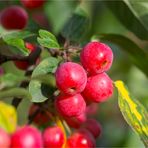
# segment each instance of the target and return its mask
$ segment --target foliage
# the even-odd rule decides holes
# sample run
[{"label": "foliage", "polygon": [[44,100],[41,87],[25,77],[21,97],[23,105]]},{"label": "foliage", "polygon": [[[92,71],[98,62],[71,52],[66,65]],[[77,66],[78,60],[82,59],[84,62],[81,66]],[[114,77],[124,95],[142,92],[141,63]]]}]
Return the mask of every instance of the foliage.
[{"label": "foliage", "polygon": [[[27,27],[23,30],[6,30],[0,26],[0,63],[5,72],[0,78],[0,104],[0,126],[11,133],[16,129],[17,123],[17,119],[16,110],[11,106],[2,102],[11,102],[17,108],[22,99],[27,99],[32,103],[49,105],[53,101],[54,95],[59,93],[57,90],[55,83],[54,73],[59,64],[68,60],[79,61],[79,53],[83,46],[89,41],[94,40],[105,42],[112,47],[114,53],[114,57],[113,69],[109,71],[111,76],[114,80],[119,79],[123,79],[127,85],[130,85],[129,76],[131,81],[136,74],[133,72],[131,77],[129,74],[133,67],[138,67],[137,71],[141,71],[145,79],[138,82],[134,79],[134,86],[138,91],[138,83],[146,84],[147,88],[148,66],[148,53],[147,49],[148,45],[148,3],[145,1],[123,0],[117,1],[114,0],[110,1],[68,1],[58,2],[55,0],[51,1],[47,1],[41,11],[47,15],[46,21],[48,22],[48,26],[39,24],[37,21],[32,21],[34,10],[30,10],[29,22]],[[134,99],[130,94],[134,88],[127,90],[127,89],[122,81],[115,81],[114,84],[118,91],[118,105],[125,120],[139,135],[145,146],[148,147],[147,111],[144,105],[148,103],[146,99],[148,97],[147,90],[143,89],[143,97],[139,96]],[[120,121],[124,124],[119,126],[121,133],[118,134],[124,133],[124,126],[126,125],[121,116],[119,118],[117,114],[120,114],[118,109],[114,108],[113,104],[117,103],[117,100],[109,101],[109,106],[105,105],[104,104],[105,112],[109,111],[111,115],[107,120],[102,112],[100,116],[106,131],[116,123],[109,120],[116,118]],[[128,139],[127,135],[121,140],[119,135],[116,138],[118,143],[111,139],[108,143],[103,141],[104,137],[98,142],[98,146],[109,146],[113,145],[120,146],[126,146]],[[22,57],[21,63],[25,61],[27,56],[27,61],[30,65],[28,69],[24,72],[23,72],[15,67],[12,61],[17,61],[21,59],[17,57]],[[33,43],[39,50],[30,54],[30,52],[25,45],[26,42]],[[0,6],[2,10],[6,5],[5,2],[0,2]],[[13,4],[21,5],[18,1],[10,2],[13,6]],[[58,122],[62,128],[61,119],[58,119]],[[49,109],[50,110],[54,109],[53,108],[52,104]],[[141,98],[145,98],[139,101],[137,98]],[[130,134],[130,129],[129,131],[125,134]],[[99,26],[102,22],[103,26]],[[105,123],[109,121],[109,125]],[[109,109],[113,110],[111,113]],[[121,27],[124,30],[120,30]],[[37,58],[39,62],[36,62]]]}]

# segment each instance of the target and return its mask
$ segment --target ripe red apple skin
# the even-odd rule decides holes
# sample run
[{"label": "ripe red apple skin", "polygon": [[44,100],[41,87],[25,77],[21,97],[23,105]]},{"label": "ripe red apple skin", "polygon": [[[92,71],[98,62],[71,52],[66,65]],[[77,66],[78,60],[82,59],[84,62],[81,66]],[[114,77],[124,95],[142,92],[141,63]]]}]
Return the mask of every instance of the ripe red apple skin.
[{"label": "ripe red apple skin", "polygon": [[[18,68],[22,70],[25,70],[29,67],[29,63],[26,61],[14,61],[14,63],[16,66]],[[26,48],[30,51],[30,53],[34,51],[35,50],[35,46],[33,44],[26,42],[25,44]]]},{"label": "ripe red apple skin", "polygon": [[53,127],[50,127],[46,128],[44,132],[43,133],[43,143],[45,148],[62,148],[62,147],[64,143],[64,134],[61,129],[57,126]]},{"label": "ripe red apple skin", "polygon": [[86,115],[87,114],[83,113],[78,116],[73,117],[69,118],[64,118],[67,123],[69,127],[76,128],[76,129],[80,128],[81,124],[85,122],[86,120]]},{"label": "ripe red apple skin", "polygon": [[87,80],[87,76],[85,71],[82,66],[76,63],[70,62],[66,62],[62,64],[57,68],[56,74],[55,72],[56,82],[57,86],[59,90],[65,94],[72,95],[82,92],[84,90]]},{"label": "ripe red apple skin", "polygon": [[99,107],[98,103],[93,103],[89,104],[86,108],[86,115],[89,116],[94,116],[98,111]]},{"label": "ripe red apple skin", "polygon": [[25,45],[27,49],[29,49],[30,52],[33,52],[35,49],[35,45],[32,44],[28,42],[26,42]]},{"label": "ripe red apple skin", "polygon": [[2,11],[0,19],[0,21],[3,27],[7,29],[21,29],[25,28],[26,24],[27,26],[28,19],[28,15],[26,11],[21,7],[19,6],[11,6],[6,8]]},{"label": "ripe red apple skin", "polygon": [[40,7],[44,4],[45,0],[21,0],[21,2],[26,8],[31,9]]},{"label": "ripe red apple skin", "polygon": [[34,127],[29,126],[25,126],[20,128],[12,135],[11,140],[11,148],[39,148],[43,147],[41,133]]},{"label": "ripe red apple skin", "polygon": [[78,116],[84,112],[85,112],[86,106],[86,104],[83,98],[80,94],[75,94],[77,95],[71,96],[60,95],[56,98],[55,103],[55,107],[61,116],[62,115],[64,117],[71,117]]},{"label": "ripe red apple skin", "polygon": [[90,130],[90,132],[94,137],[95,138],[99,137],[101,133],[102,130],[101,127],[100,123],[98,122],[94,119],[87,119],[86,121],[82,126],[82,127],[87,129],[89,132]]},{"label": "ripe red apple skin", "polygon": [[109,97],[111,97],[113,93],[113,86],[112,81],[106,73],[100,73],[102,74],[98,74],[94,76],[90,76],[87,81],[87,83],[85,89],[82,93],[82,94],[84,98],[87,102],[103,102],[109,99]]},{"label": "ripe red apple skin", "polygon": [[0,148],[9,148],[10,146],[10,141],[11,143],[10,138],[10,136],[5,132],[6,131],[1,128],[0,129]]},{"label": "ripe red apple skin", "polygon": [[95,148],[95,140],[93,136],[92,136],[90,132],[85,129],[80,129],[74,133],[68,138],[67,143],[67,147],[70,148]]},{"label": "ripe red apple skin", "polygon": [[92,75],[104,72],[105,71],[109,70],[110,66],[111,67],[113,60],[113,55],[112,51],[109,46],[108,46],[105,44],[98,42],[94,41],[89,43],[83,48],[82,52],[81,50],[80,59],[83,66],[88,72],[88,73]]}]

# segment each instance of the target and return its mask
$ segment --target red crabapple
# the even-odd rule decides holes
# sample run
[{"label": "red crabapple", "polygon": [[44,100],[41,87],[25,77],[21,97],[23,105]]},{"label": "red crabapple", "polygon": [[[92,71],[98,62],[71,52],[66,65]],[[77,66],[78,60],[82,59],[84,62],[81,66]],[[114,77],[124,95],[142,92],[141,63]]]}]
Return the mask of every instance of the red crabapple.
[{"label": "red crabapple", "polygon": [[26,126],[21,128],[20,128],[12,135],[11,140],[11,148],[41,148],[42,146],[42,140],[41,133],[35,128],[30,126]]},{"label": "red crabapple", "polygon": [[23,5],[27,8],[31,9],[40,7],[44,4],[45,0],[20,0]]},{"label": "red crabapple", "polygon": [[77,95],[71,96],[60,95],[56,98],[55,102],[55,106],[60,115],[62,115],[64,117],[71,117],[78,116],[84,112],[85,112],[86,106],[86,104],[83,98],[80,94],[75,94]]},{"label": "red crabapple", "polygon": [[70,148],[94,148],[96,144],[95,145],[95,140],[91,133],[88,131],[84,129],[80,129],[74,133],[68,138],[67,143],[67,147]]},{"label": "red crabapple", "polygon": [[107,100],[108,98],[112,96],[113,92],[113,86],[112,81],[106,73],[100,73],[102,74],[98,74],[94,76],[90,76],[87,81],[87,83],[85,89],[82,93],[83,96],[86,101],[91,102],[103,102]]},{"label": "red crabapple", "polygon": [[94,41],[96,42],[91,42],[86,45],[81,52],[80,57],[81,62],[84,67],[88,72],[90,74],[96,74],[101,73],[105,71],[109,70],[110,66],[111,67],[113,59],[113,55],[112,51],[109,46],[108,46],[105,44],[98,42]]},{"label": "red crabapple", "polygon": [[69,126],[73,128],[77,128],[76,129],[80,127],[82,123],[86,121],[86,117],[85,113],[83,113],[78,116],[73,117],[69,118],[68,116],[68,118],[64,118],[68,125]]},{"label": "red crabapple", "polygon": [[[25,70],[30,66],[28,61],[14,61],[14,63],[16,66],[18,68],[22,70]],[[30,51],[30,53],[34,51],[36,49],[34,45],[30,43],[25,42],[27,43],[25,43],[26,48]]]},{"label": "red crabapple", "polygon": [[81,126],[84,128],[85,128],[90,132],[91,132],[94,137],[95,138],[99,137],[101,133],[101,126],[99,122],[98,122],[94,119],[87,119],[87,121]]},{"label": "red crabapple", "polygon": [[93,103],[89,104],[86,108],[86,115],[88,116],[92,116],[96,114],[98,110],[99,106],[98,108],[98,103]]},{"label": "red crabapple", "polygon": [[60,91],[66,94],[70,95],[74,95],[74,94],[82,92],[84,90],[87,80],[87,76],[85,70],[84,71],[83,67],[76,63],[71,62],[67,62],[62,64],[57,68],[56,74],[55,72],[56,82],[57,86]]},{"label": "red crabapple", "polygon": [[0,129],[0,148],[9,148],[10,146],[10,138],[8,134],[1,128]]},{"label": "red crabapple", "polygon": [[62,130],[57,126],[53,126],[55,127],[50,127],[46,128],[44,132],[43,133],[43,143],[45,148],[62,148],[62,147],[64,143],[64,134]]},{"label": "red crabapple", "polygon": [[11,6],[9,7],[4,9],[1,14],[0,21],[3,27],[7,29],[23,29],[27,24],[28,19],[28,15],[27,13],[22,7],[18,6]]}]

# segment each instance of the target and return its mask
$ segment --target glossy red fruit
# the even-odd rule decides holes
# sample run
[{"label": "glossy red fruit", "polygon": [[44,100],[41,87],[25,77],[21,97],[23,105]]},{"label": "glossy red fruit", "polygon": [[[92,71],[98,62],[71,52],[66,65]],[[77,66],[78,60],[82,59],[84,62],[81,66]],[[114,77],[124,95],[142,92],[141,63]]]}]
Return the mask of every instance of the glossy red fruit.
[{"label": "glossy red fruit", "polygon": [[80,114],[79,116],[68,118],[64,118],[68,125],[69,126],[73,128],[74,128],[78,129],[81,125],[83,123],[86,121],[86,117],[85,113]]},{"label": "glossy red fruit", "polygon": [[[50,119],[49,118],[47,114],[43,111],[40,112],[34,117],[33,121],[36,125],[40,126],[41,125],[47,124],[45,123],[49,122]],[[32,104],[29,111],[29,115],[30,115],[34,114],[39,107],[37,105],[33,104]]]},{"label": "glossy red fruit", "polygon": [[20,128],[12,135],[11,140],[11,148],[39,148],[43,147],[41,133],[35,128],[30,126],[27,126]]},{"label": "glossy red fruit", "polygon": [[78,116],[84,112],[86,108],[86,104],[83,98],[80,94],[77,94],[73,96],[68,96],[60,95],[56,98],[55,102],[55,106],[57,110],[59,113],[60,114],[64,117],[71,117]]},{"label": "glossy red fruit", "polygon": [[1,127],[0,130],[0,148],[9,148],[10,146],[10,137],[5,131],[5,129],[4,131]]},{"label": "glossy red fruit", "polygon": [[109,70],[110,66],[111,67],[113,59],[113,55],[112,51],[109,46],[108,46],[105,44],[98,42],[94,41],[96,42],[91,42],[86,45],[81,52],[80,57],[81,62],[84,67],[88,72],[90,74],[96,74],[101,73],[105,71]]},{"label": "glossy red fruit", "polygon": [[[14,63],[16,66],[18,68],[22,70],[26,70],[29,66],[29,63],[26,61],[14,61]],[[30,51],[30,53],[34,51],[35,50],[35,46],[33,44],[29,43],[25,43],[26,48]]]},{"label": "glossy red fruit", "polygon": [[87,129],[87,130],[91,132],[94,137],[95,138],[99,137],[101,133],[102,129],[101,131],[101,126],[99,122],[98,122],[94,119],[87,119],[87,120],[82,126],[82,127]]},{"label": "glossy red fruit", "polygon": [[103,102],[107,100],[108,98],[112,96],[113,92],[113,86],[112,81],[106,73],[102,73],[94,76],[90,76],[88,79],[85,89],[82,94],[83,94],[84,99],[88,102]]},{"label": "glossy red fruit", "polygon": [[44,4],[45,0],[21,0],[21,3],[27,8],[31,9],[40,7]]},{"label": "glossy red fruit", "polygon": [[28,42],[26,42],[25,45],[27,49],[29,49],[30,52],[33,52],[35,49],[35,45],[32,44]]},{"label": "glossy red fruit", "polygon": [[44,147],[47,148],[62,148],[62,147],[64,143],[64,134],[62,130],[57,126],[53,127],[49,127],[46,129],[45,130],[43,134],[43,139]]},{"label": "glossy red fruit", "polygon": [[96,114],[98,110],[99,106],[98,107],[98,103],[93,103],[89,104],[86,108],[86,112],[85,112],[87,116],[92,116]]},{"label": "glossy red fruit", "polygon": [[67,62],[62,64],[58,67],[58,68],[55,74],[57,87],[58,87],[60,91],[64,93],[69,95],[73,95],[81,92],[84,90],[87,80],[87,76],[85,70],[84,71],[83,67],[76,63],[71,62]]},{"label": "glossy red fruit", "polygon": [[0,17],[0,21],[3,27],[7,29],[21,29],[25,28],[26,24],[27,26],[28,19],[28,15],[27,13],[22,7],[18,6],[12,6],[5,8],[2,12]]},{"label": "glossy red fruit", "polygon": [[92,136],[90,132],[84,129],[81,129],[77,131],[68,138],[67,143],[67,147],[70,148],[95,148],[95,140],[93,136]]}]

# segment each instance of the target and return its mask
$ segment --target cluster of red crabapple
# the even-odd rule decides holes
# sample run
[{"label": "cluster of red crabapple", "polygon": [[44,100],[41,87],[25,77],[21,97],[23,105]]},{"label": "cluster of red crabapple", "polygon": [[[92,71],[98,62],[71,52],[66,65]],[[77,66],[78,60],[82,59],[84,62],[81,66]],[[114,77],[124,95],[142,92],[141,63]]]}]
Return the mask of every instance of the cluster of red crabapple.
[{"label": "cluster of red crabapple", "polygon": [[[26,148],[30,147],[31,148],[35,147],[36,148],[45,147],[49,148],[54,147],[66,147],[70,148],[83,147],[88,148],[95,147],[95,138],[99,137],[101,130],[100,124],[95,120],[86,118],[86,106],[88,106],[94,102],[98,103],[106,101],[111,96],[113,92],[113,88],[112,81],[109,77],[105,72],[111,67],[113,59],[113,54],[110,48],[106,45],[102,43],[98,42],[90,42],[82,50],[80,55],[80,59],[82,66],[76,63],[72,62],[66,62],[60,65],[57,69],[55,74],[56,82],[57,86],[61,93],[56,97],[55,102],[55,107],[58,113],[67,123],[71,127],[76,129],[68,138],[65,144],[65,136],[63,131],[60,127],[56,126],[46,128],[42,134],[34,127],[28,125],[23,127],[19,127],[13,134],[9,135],[2,129],[0,129],[0,147],[6,148],[10,147],[14,148],[19,147]],[[24,9],[18,6],[11,6],[3,11],[1,15],[1,23],[5,29],[22,29],[27,25],[28,15]],[[27,8],[33,8],[41,6],[45,0],[36,1],[36,4],[32,0],[24,1],[26,0],[21,0],[22,4]],[[25,61],[14,61],[15,65],[20,69],[25,70],[28,68],[29,64]],[[31,52],[35,49],[32,44],[26,43],[26,48]]]},{"label": "cluster of red crabapple", "polygon": [[70,62],[66,62],[60,65],[57,69],[55,74],[57,86],[61,93],[56,97],[55,102],[55,107],[61,117],[62,116],[64,118],[69,126],[77,129],[73,134],[69,136],[65,143],[65,136],[63,131],[60,127],[54,126],[46,128],[42,135],[37,129],[31,126],[26,126],[18,128],[11,136],[11,139],[1,128],[0,133],[0,147],[13,147],[11,148],[19,147],[50,147],[57,147],[59,148],[64,146],[68,148],[83,147],[87,148],[91,148],[95,147],[95,139],[101,134],[101,129],[100,125],[96,120],[92,119],[86,119],[85,114],[86,104],[88,105],[92,102],[103,102],[111,96],[113,92],[113,88],[112,81],[107,75],[104,71],[108,70],[112,64],[113,56],[111,49],[106,45],[102,43],[98,42],[90,42],[85,46],[81,52],[80,56],[81,62],[84,67],[87,71],[87,74],[82,66],[76,63]]},{"label": "cluster of red crabapple", "polygon": [[[106,45],[102,43],[94,41],[87,44],[83,49],[80,54],[80,60],[83,67],[77,63],[71,62],[66,62],[60,65],[57,69],[55,74],[57,86],[61,93],[56,97],[55,103],[55,107],[59,114],[67,121],[68,125],[75,128],[80,128],[73,135],[68,138],[67,142],[70,147],[95,147],[94,139],[92,141],[92,137],[95,138],[99,136],[100,132],[100,125],[92,119],[86,119],[85,112],[86,106],[94,102],[100,103],[106,101],[113,93],[113,86],[112,81],[109,77],[105,72],[111,67],[113,59],[113,54],[111,49]],[[87,137],[85,140],[87,141],[84,145],[83,142],[77,137],[84,135]],[[85,129],[86,121],[90,125]],[[94,136],[88,136],[88,131]],[[84,121],[84,127],[82,126]],[[84,134],[84,128],[86,133]],[[83,134],[82,133],[83,130]]]}]

